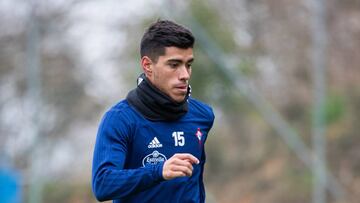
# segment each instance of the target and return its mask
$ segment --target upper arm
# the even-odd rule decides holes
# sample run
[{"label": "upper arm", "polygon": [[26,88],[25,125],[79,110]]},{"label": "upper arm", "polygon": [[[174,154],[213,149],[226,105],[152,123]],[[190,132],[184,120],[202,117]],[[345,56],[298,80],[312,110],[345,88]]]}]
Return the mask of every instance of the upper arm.
[{"label": "upper arm", "polygon": [[99,129],[97,135],[95,147],[94,151],[93,166],[93,176],[100,172],[103,168],[113,168],[122,169],[124,166],[129,143],[130,139],[131,130],[130,125],[127,120],[122,117],[119,112],[109,111],[104,116],[100,124]]}]

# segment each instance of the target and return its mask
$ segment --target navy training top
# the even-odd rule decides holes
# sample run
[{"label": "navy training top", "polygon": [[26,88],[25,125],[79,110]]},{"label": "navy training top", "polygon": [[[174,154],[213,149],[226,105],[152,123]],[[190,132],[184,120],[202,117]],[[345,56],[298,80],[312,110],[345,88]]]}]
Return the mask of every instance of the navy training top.
[{"label": "navy training top", "polygon": [[[190,97],[188,101],[189,108],[188,112],[177,121],[167,122],[159,121],[153,122],[145,118],[124,100],[112,107],[104,116],[102,120],[98,132],[94,152],[92,175],[92,187],[96,198],[100,201],[113,200],[114,203],[166,202],[177,203],[201,203],[205,202],[205,191],[203,181],[203,173],[205,161],[205,157],[204,144],[207,138],[208,133],[212,126],[214,121],[214,115],[212,110],[209,106]],[[163,164],[168,158],[172,157],[176,153],[189,153],[197,157],[200,161],[199,165],[194,165],[193,173],[191,177],[181,177],[170,180],[165,180],[162,175]]]}]

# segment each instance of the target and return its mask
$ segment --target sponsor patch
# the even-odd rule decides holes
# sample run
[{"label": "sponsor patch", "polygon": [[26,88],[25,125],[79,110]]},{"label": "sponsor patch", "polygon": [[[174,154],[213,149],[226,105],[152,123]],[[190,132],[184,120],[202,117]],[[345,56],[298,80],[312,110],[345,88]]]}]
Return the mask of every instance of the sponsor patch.
[{"label": "sponsor patch", "polygon": [[153,165],[157,164],[161,162],[165,162],[167,160],[166,156],[162,154],[155,150],[156,151],[154,151],[150,154],[149,154],[143,158],[142,163],[142,164],[144,167],[149,164]]}]

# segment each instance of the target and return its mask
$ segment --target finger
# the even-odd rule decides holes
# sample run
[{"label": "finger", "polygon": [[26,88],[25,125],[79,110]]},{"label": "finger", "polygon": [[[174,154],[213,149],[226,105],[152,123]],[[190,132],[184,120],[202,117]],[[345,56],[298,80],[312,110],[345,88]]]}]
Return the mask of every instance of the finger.
[{"label": "finger", "polygon": [[172,171],[169,173],[169,177],[171,177],[168,179],[172,179],[178,177],[183,177],[187,176],[184,172],[180,171]]},{"label": "finger", "polygon": [[172,170],[173,166],[168,166],[168,168],[162,172],[164,173],[162,174],[164,179],[166,180],[170,180],[177,177],[183,177],[188,175],[183,171],[179,170]]},{"label": "finger", "polygon": [[178,172],[178,171],[182,172],[186,174],[186,176],[191,176],[192,174],[192,172],[193,170],[185,166],[175,165],[174,164],[171,168],[171,171],[174,171]]},{"label": "finger", "polygon": [[186,153],[180,153],[173,155],[180,159],[184,160],[188,159],[192,164],[199,164],[199,160],[194,156],[192,154]]},{"label": "finger", "polygon": [[177,159],[178,158],[174,159],[172,163],[173,165],[177,165],[184,166],[190,169],[190,170],[194,170],[193,169],[192,163],[187,159],[185,160]]},{"label": "finger", "polygon": [[[192,165],[193,164],[191,160],[187,159],[183,160]],[[196,164],[196,163],[195,162],[195,164]]]}]

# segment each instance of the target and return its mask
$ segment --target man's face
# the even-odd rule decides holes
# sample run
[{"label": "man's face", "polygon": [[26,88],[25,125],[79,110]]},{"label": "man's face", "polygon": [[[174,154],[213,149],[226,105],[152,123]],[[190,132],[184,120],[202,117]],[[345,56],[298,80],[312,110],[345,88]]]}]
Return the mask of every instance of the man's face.
[{"label": "man's face", "polygon": [[165,55],[158,57],[157,63],[150,61],[149,68],[150,72],[144,69],[147,76],[151,83],[164,93],[169,96],[174,100],[178,102],[183,101],[187,93],[188,86],[188,82],[191,76],[191,66],[194,59],[193,54],[193,49],[191,48],[183,49],[175,47],[165,47]]}]

